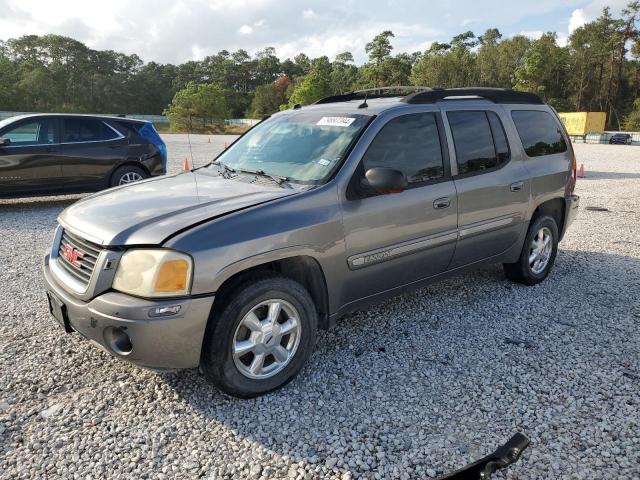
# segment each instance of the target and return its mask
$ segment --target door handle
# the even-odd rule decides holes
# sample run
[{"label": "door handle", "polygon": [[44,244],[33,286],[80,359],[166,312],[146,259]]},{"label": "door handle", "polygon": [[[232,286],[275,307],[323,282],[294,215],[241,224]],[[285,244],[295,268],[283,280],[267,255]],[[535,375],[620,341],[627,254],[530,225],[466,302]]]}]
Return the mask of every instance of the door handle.
[{"label": "door handle", "polygon": [[442,197],[435,200],[434,200],[433,204],[433,208],[436,209],[442,209],[447,208],[449,207],[451,202],[449,197]]},{"label": "door handle", "polygon": [[510,186],[510,191],[512,192],[516,192],[521,191],[524,187],[524,183],[523,181],[519,181],[519,182],[512,183]]}]

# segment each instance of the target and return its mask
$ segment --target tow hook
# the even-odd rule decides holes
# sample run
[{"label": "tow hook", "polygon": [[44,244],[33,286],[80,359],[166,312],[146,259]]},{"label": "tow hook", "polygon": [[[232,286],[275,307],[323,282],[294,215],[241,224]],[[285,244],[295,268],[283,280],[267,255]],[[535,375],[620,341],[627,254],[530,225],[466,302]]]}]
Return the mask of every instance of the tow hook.
[{"label": "tow hook", "polygon": [[528,447],[530,440],[525,434],[519,432],[514,435],[503,445],[487,456],[452,473],[438,478],[438,480],[487,480],[498,470],[505,468],[514,463],[519,459],[523,451]]}]

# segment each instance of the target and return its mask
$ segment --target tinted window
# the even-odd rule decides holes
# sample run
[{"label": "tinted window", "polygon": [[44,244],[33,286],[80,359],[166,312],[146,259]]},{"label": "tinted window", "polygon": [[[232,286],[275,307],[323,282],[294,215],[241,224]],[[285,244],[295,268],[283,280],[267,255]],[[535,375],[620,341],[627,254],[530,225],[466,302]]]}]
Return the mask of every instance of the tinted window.
[{"label": "tinted window", "polygon": [[493,137],[498,160],[498,163],[501,165],[509,161],[510,157],[510,151],[503,125],[498,116],[498,115],[493,112],[486,112],[488,117]]},{"label": "tinted window", "polygon": [[119,135],[103,122],[98,120],[79,118],[69,118],[64,120],[64,127],[63,142],[67,143],[97,141],[114,139]]},{"label": "tinted window", "polygon": [[542,111],[512,111],[512,117],[526,153],[529,157],[533,157],[565,152],[567,150],[567,146],[561,132],[560,126],[549,113]]},{"label": "tinted window", "polygon": [[393,119],[386,124],[373,140],[363,159],[363,164],[365,171],[374,167],[386,167],[396,169],[404,173],[410,183],[417,183],[444,176],[444,167],[441,147],[435,115],[430,113],[406,115]]},{"label": "tinted window", "polygon": [[0,137],[11,140],[11,145],[21,146],[28,145],[49,144],[54,143],[54,125],[52,121],[47,119],[43,119],[37,121],[22,123],[14,127],[9,129],[0,135]]},{"label": "tinted window", "polygon": [[[458,172],[461,175],[491,169],[507,161],[509,157],[508,147],[500,121],[495,114],[491,114],[493,128],[490,124],[488,114],[483,111],[450,111],[447,115],[452,132],[456,153]],[[496,144],[494,140],[492,130],[496,130]],[[496,147],[500,153],[500,162],[496,151]]]}]

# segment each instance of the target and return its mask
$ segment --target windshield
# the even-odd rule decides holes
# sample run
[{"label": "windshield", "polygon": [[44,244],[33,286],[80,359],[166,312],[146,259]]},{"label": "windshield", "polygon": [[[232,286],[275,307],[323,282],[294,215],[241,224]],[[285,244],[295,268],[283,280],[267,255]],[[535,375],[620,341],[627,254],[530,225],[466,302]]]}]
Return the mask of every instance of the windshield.
[{"label": "windshield", "polygon": [[298,111],[272,117],[259,124],[238,140],[227,150],[216,159],[216,163],[220,163],[236,171],[245,170],[283,177],[298,183],[320,183],[326,180],[343,158],[349,146],[368,122],[369,116],[350,114],[333,115],[328,113]]}]

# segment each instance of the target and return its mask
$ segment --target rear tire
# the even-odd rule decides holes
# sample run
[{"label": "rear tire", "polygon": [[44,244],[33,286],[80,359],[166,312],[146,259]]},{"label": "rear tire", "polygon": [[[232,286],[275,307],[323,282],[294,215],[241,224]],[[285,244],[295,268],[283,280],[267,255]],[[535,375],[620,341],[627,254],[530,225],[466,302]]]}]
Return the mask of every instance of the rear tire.
[{"label": "rear tire", "polygon": [[112,187],[125,185],[137,182],[142,180],[148,177],[148,173],[140,167],[133,165],[124,165],[115,170],[111,177],[110,186]]},{"label": "rear tire", "polygon": [[558,229],[555,219],[549,216],[541,216],[533,220],[529,227],[519,260],[515,263],[503,264],[505,275],[509,280],[531,286],[541,282],[547,277],[554,263],[557,253],[557,247],[559,238]]},{"label": "rear tire", "polygon": [[201,360],[201,368],[208,380],[226,393],[241,398],[250,398],[262,395],[286,385],[297,375],[310,356],[314,347],[317,329],[317,312],[311,296],[304,287],[297,282],[277,274],[266,273],[247,276],[222,298],[219,305],[214,304],[205,335]]}]

